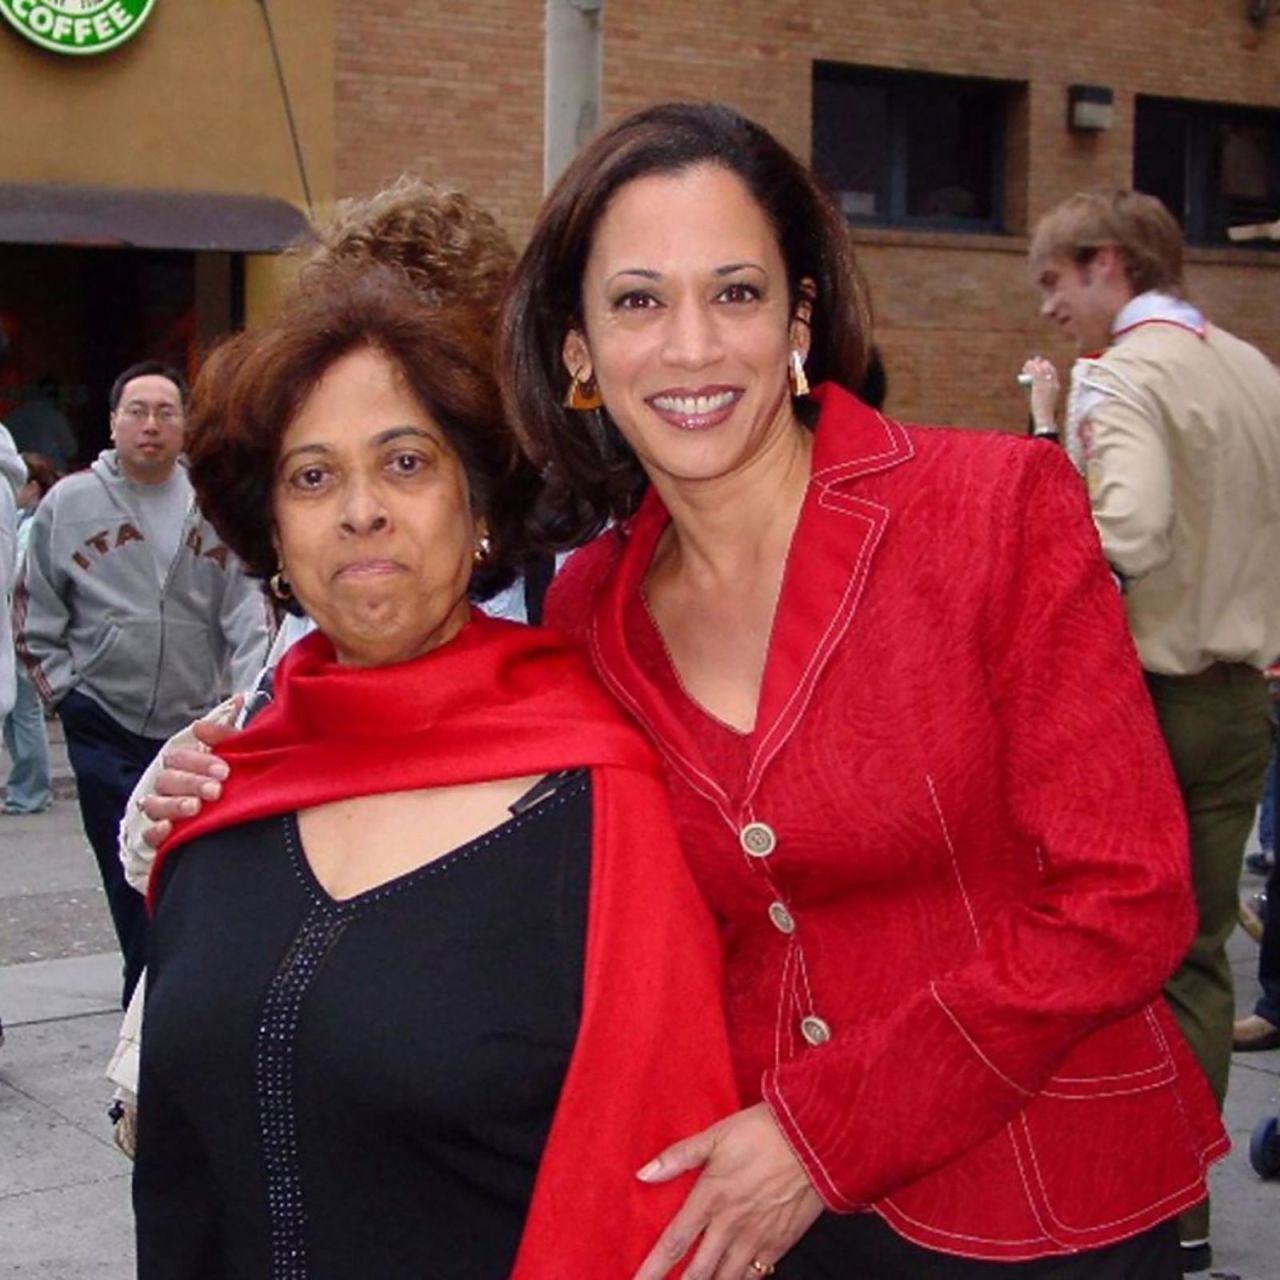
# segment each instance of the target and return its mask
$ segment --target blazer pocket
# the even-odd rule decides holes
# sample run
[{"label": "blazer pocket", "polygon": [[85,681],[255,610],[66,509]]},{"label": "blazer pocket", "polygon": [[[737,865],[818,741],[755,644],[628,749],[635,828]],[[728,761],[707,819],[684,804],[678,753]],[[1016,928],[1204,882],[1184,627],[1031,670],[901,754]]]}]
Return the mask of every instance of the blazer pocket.
[{"label": "blazer pocket", "polygon": [[1162,1033],[1149,1012],[1128,1018],[1089,1037],[1011,1126],[1026,1187],[1049,1236],[1073,1248],[1090,1247],[1112,1237],[1121,1223],[1137,1231],[1191,1201],[1203,1176],[1193,1135],[1181,1098],[1176,1069],[1164,1047]]},{"label": "blazer pocket", "polygon": [[1095,1098],[1137,1093],[1167,1085],[1176,1078],[1176,1067],[1168,1051],[1164,1036],[1151,1009],[1147,1008],[1094,1032],[1075,1048],[1042,1089],[1039,1096],[1064,1100]]}]

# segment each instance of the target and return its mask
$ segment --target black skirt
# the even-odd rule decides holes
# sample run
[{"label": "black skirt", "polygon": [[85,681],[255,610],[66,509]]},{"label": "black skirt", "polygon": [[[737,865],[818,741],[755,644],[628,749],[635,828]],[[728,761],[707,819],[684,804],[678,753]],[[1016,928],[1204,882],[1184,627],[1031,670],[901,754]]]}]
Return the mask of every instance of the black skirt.
[{"label": "black skirt", "polygon": [[1181,1254],[1175,1219],[1114,1245],[1078,1253],[1021,1262],[995,1262],[962,1258],[921,1247],[897,1235],[877,1214],[824,1215],[778,1267],[775,1280],[1182,1280]]}]

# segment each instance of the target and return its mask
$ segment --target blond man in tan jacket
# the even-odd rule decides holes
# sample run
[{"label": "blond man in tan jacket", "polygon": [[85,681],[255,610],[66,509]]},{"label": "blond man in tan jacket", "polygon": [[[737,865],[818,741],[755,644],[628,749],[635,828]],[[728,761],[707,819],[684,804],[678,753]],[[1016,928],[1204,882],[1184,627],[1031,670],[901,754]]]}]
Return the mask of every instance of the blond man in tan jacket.
[{"label": "blond man in tan jacket", "polygon": [[[1128,191],[1095,191],[1074,196],[1044,215],[1034,233],[1029,258],[1042,297],[1041,313],[1071,336],[1082,353],[1072,372],[1063,441],[1085,478],[1104,551],[1125,593],[1128,617],[1186,806],[1191,838],[1191,870],[1199,911],[1199,934],[1167,989],[1167,997],[1221,1104],[1227,1088],[1234,1015],[1232,976],[1224,948],[1237,916],[1240,863],[1260,793],[1270,742],[1268,699],[1261,669],[1280,652],[1280,372],[1264,354],[1207,320],[1182,297],[1182,231],[1158,199]],[[1207,1202],[1181,1220],[1185,1271],[1207,1267],[1211,1259]],[[1046,360],[1027,361],[1038,430],[1051,427],[1057,377]]]}]

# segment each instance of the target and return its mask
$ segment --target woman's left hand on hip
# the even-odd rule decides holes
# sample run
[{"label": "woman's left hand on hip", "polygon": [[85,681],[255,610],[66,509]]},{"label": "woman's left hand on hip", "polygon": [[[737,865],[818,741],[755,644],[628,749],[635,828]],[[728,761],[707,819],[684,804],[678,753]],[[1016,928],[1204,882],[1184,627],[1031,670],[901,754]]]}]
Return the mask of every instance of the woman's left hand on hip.
[{"label": "woman's left hand on hip", "polygon": [[685,1280],[751,1280],[768,1273],[822,1212],[823,1204],[766,1106],[761,1103],[730,1116],[707,1129],[667,1148],[637,1174],[646,1182],[663,1182],[702,1166],[700,1178],[635,1275],[634,1280],[663,1280],[696,1243],[696,1251],[682,1274]]}]

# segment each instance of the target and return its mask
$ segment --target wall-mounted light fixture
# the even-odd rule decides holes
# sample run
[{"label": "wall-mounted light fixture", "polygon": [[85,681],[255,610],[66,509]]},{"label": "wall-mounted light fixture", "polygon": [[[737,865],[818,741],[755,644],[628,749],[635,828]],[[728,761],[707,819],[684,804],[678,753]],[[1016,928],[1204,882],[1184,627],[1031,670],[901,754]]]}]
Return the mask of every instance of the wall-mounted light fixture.
[{"label": "wall-mounted light fixture", "polygon": [[1111,89],[1101,86],[1076,84],[1069,87],[1068,96],[1069,106],[1068,121],[1070,129],[1078,131],[1101,131],[1110,128],[1113,122],[1113,94]]}]

